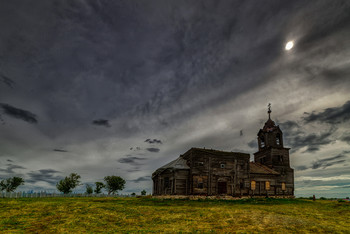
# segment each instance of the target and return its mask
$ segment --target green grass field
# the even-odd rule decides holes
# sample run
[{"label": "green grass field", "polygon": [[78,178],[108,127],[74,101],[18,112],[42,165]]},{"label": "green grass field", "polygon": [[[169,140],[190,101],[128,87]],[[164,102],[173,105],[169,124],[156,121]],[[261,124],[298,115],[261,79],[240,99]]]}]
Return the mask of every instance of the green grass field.
[{"label": "green grass field", "polygon": [[20,199],[0,199],[0,232],[128,232],[278,232],[282,233],[289,232],[341,232],[350,233],[350,203],[325,200],[319,200],[315,201],[298,199],[270,199],[224,200],[163,200],[148,198],[24,198]]}]

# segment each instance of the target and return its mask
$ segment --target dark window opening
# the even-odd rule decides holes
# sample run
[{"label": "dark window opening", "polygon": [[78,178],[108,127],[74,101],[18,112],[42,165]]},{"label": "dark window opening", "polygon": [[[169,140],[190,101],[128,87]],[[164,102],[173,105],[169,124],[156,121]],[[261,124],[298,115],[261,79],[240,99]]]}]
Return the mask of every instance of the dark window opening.
[{"label": "dark window opening", "polygon": [[265,163],[266,161],[266,157],[262,157],[261,159],[260,157],[260,163]]},{"label": "dark window opening", "polygon": [[281,138],[279,132],[276,136],[276,144],[279,145],[281,144]]},{"label": "dark window opening", "polygon": [[170,186],[170,184],[169,177],[165,177],[164,180],[164,188],[169,188]]},{"label": "dark window opening", "polygon": [[198,188],[201,189],[205,188],[204,187],[204,186],[203,182],[199,182],[198,184]]},{"label": "dark window opening", "polygon": [[265,147],[265,140],[263,136],[261,136],[260,139],[260,144],[262,148]]}]

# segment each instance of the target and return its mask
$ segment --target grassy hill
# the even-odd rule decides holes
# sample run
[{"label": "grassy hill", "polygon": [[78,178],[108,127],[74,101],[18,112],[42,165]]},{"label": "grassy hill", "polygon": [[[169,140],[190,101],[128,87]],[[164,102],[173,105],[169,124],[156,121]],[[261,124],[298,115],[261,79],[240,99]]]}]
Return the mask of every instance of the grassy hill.
[{"label": "grassy hill", "polygon": [[0,232],[137,232],[259,232],[350,232],[350,203],[326,200],[278,199],[218,200],[165,200],[155,199],[147,198],[33,198],[11,199],[0,199]]}]

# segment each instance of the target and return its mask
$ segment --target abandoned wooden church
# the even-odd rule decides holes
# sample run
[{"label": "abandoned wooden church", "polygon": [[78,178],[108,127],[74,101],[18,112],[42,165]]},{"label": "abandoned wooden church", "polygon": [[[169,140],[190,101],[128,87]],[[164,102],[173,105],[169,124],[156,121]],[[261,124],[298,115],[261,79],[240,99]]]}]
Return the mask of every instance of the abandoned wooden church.
[{"label": "abandoned wooden church", "polygon": [[270,117],[271,110],[269,106],[268,114],[269,118],[261,130],[257,133],[258,150],[254,155],[254,161],[250,163],[250,155],[245,153],[235,152],[228,152],[208,149],[196,148],[192,148],[182,155],[173,161],[156,170],[152,175],[153,183],[153,195],[221,195],[244,196],[250,195],[255,196],[278,196],[283,195],[294,196],[294,170],[290,167],[289,148],[285,148],[283,144],[283,134],[279,127]]}]

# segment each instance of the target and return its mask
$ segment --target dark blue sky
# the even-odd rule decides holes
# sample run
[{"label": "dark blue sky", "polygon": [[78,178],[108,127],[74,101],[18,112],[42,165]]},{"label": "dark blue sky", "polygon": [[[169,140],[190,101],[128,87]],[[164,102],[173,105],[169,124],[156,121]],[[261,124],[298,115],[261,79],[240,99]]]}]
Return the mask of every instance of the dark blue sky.
[{"label": "dark blue sky", "polygon": [[[25,178],[26,184],[23,189],[55,189],[56,181],[72,172],[80,174],[84,183],[100,181],[107,175],[119,175],[127,179],[127,186],[123,193],[138,192],[144,189],[151,193],[151,172],[193,147],[203,147],[231,151],[253,153],[257,150],[256,135],[267,118],[267,104],[272,103],[272,116],[284,133],[285,145],[291,147],[291,163],[295,170],[296,195],[303,196],[315,193],[324,196],[349,196],[350,187],[350,29],[350,2],[337,0],[293,1],[115,1],[94,0],[37,1],[12,0],[0,2],[0,179],[19,174]],[[294,47],[288,51],[284,48],[287,41],[294,41]]]}]

